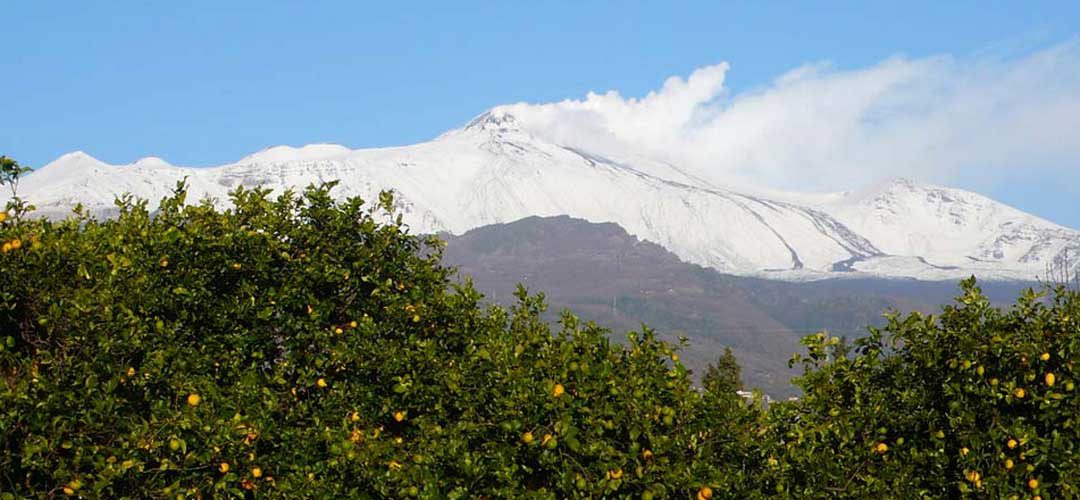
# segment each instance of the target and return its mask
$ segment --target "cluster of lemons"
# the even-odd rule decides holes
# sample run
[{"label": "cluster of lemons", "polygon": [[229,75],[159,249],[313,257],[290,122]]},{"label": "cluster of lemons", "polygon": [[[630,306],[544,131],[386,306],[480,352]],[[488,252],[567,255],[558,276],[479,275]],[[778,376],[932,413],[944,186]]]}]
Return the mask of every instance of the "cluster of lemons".
[{"label": "cluster of lemons", "polygon": [[[3,253],[5,254],[10,252],[23,246],[23,240],[15,239],[11,241],[5,241],[3,244]],[[3,224],[4,221],[8,220],[8,213],[4,212],[0,212],[0,224]]]},{"label": "cluster of lemons", "polygon": [[[550,433],[543,434],[543,436],[539,444],[543,447],[549,449],[554,449],[558,444],[557,439]],[[565,393],[565,387],[560,383],[555,383],[551,390],[551,394],[553,398],[561,398]],[[532,445],[535,441],[535,437],[532,431],[527,431],[521,435],[521,441],[526,445]]]},{"label": "cluster of lemons", "polygon": [[411,318],[412,322],[416,323],[420,321],[420,317],[416,310],[416,307],[412,304],[406,304],[405,309],[406,313],[411,314]]},{"label": "cluster of lemons", "polygon": [[[2,246],[2,250],[3,254],[6,254],[12,250],[17,249],[21,247],[22,243],[20,239],[17,238],[13,240],[8,242],[4,242]],[[8,214],[5,212],[0,212],[0,223],[5,222],[8,218]]]},{"label": "cluster of lemons", "polygon": [[4,242],[0,248],[0,249],[4,255],[14,250],[19,250],[22,246],[22,242],[20,238],[15,238],[9,241]]},{"label": "cluster of lemons", "polygon": [[351,329],[355,329],[359,325],[357,321],[353,320],[346,324],[334,327],[334,333],[337,335],[342,335],[345,331],[346,328]]}]

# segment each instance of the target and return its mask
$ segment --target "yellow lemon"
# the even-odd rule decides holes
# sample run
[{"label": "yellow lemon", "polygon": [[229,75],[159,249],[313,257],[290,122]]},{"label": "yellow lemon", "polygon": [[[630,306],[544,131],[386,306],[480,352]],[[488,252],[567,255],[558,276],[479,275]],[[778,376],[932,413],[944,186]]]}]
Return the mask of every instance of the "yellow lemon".
[{"label": "yellow lemon", "polygon": [[532,433],[530,432],[525,432],[522,436],[521,440],[526,444],[530,444],[534,441],[534,437]]},{"label": "yellow lemon", "polygon": [[134,376],[136,372],[134,368],[133,367],[129,367],[127,370],[126,374],[129,378],[130,377]]},{"label": "yellow lemon", "polygon": [[1014,439],[1009,439],[1007,442],[1007,447],[1010,449],[1014,449],[1018,446],[1018,442]]},{"label": "yellow lemon", "polygon": [[219,466],[219,470],[221,473],[225,473],[229,472],[230,468],[230,464],[226,462],[222,462]]},{"label": "yellow lemon", "polygon": [[339,327],[337,328],[335,328],[334,332],[339,335],[343,333],[343,329]]},{"label": "yellow lemon", "polygon": [[1039,484],[1038,480],[1034,478],[1030,478],[1027,484],[1030,489],[1034,490],[1038,488]]},{"label": "yellow lemon", "polygon": [[1004,466],[1007,470],[1011,470],[1014,466],[1014,461],[1011,459],[1006,459],[1004,463]]},{"label": "yellow lemon", "polygon": [[396,422],[401,422],[405,419],[406,415],[403,411],[398,411],[394,413],[393,417]]},{"label": "yellow lemon", "polygon": [[352,328],[356,328],[358,325],[358,323],[354,320],[349,323],[349,326]]},{"label": "yellow lemon", "polygon": [[883,454],[887,452],[888,448],[887,444],[883,443],[878,443],[874,448],[874,452],[878,453],[879,454]]},{"label": "yellow lemon", "polygon": [[317,387],[322,388],[323,388],[327,387],[327,383],[324,378],[319,378],[316,383]]},{"label": "yellow lemon", "polygon": [[622,468],[619,468],[615,469],[609,470],[608,475],[609,478],[614,480],[615,479],[620,479],[623,475],[623,471],[620,469]]},{"label": "yellow lemon", "polygon": [[1049,360],[1051,356],[1049,352],[1045,352],[1040,355],[1040,359],[1043,361],[1049,361]]},{"label": "yellow lemon", "polygon": [[12,249],[17,249],[21,248],[22,243],[20,239],[16,238],[11,241],[11,245]]},{"label": "yellow lemon", "polygon": [[1053,387],[1055,385],[1056,379],[1055,375],[1052,373],[1047,373],[1044,378],[1044,380],[1045,384],[1049,387]]},{"label": "yellow lemon", "polygon": [[970,451],[969,448],[965,447],[962,447],[960,451],[960,452],[962,456],[966,456]]},{"label": "yellow lemon", "polygon": [[1025,397],[1026,393],[1025,389],[1021,388],[1017,388],[1014,392],[1014,396],[1019,399],[1021,399]]},{"label": "yellow lemon", "polygon": [[648,449],[645,449],[642,454],[643,458],[643,459],[648,460],[652,459],[654,455],[652,451]]},{"label": "yellow lemon", "polygon": [[556,384],[555,384],[552,390],[552,395],[555,397],[559,397],[565,393],[565,389],[563,385],[558,383]]},{"label": "yellow lemon", "polygon": [[2,252],[5,254],[11,251],[12,247],[11,243],[9,242],[4,242],[2,246]]},{"label": "yellow lemon", "polygon": [[698,500],[708,500],[712,498],[713,493],[710,487],[704,486],[698,491],[696,496]]},{"label": "yellow lemon", "polygon": [[8,216],[7,212],[0,212],[0,222],[4,222],[7,220]]},{"label": "yellow lemon", "polygon": [[199,405],[201,401],[201,397],[198,394],[192,393],[188,395],[186,400],[188,405],[193,406],[193,407]]},{"label": "yellow lemon", "polygon": [[251,475],[256,478],[258,478],[262,476],[262,472],[261,468],[257,467],[253,467],[251,470]]}]

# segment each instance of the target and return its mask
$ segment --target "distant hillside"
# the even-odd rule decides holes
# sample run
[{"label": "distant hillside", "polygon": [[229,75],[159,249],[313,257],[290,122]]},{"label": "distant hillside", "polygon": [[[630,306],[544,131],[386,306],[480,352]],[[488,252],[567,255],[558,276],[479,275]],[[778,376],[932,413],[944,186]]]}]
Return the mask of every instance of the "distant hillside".
[{"label": "distant hillside", "polygon": [[[880,324],[884,310],[935,312],[959,291],[955,282],[871,279],[842,279],[797,283],[725,275],[711,269],[682,262],[678,257],[656,244],[640,241],[613,223],[596,224],[564,216],[544,218],[531,217],[511,223],[485,226],[458,236],[442,235],[448,242],[444,262],[457,267],[461,276],[470,276],[492,302],[509,303],[516,283],[524,283],[532,291],[544,291],[551,306],[551,318],[566,307],[613,330],[618,340],[624,332],[646,323],[673,341],[681,334],[690,339],[682,358],[698,375],[727,345],[737,353],[747,386],[759,387],[777,398],[794,394],[786,361],[797,350],[799,337],[823,329],[839,335],[861,336],[868,324]],[[1019,291],[1037,283],[985,282],[982,288],[995,302],[1011,302]]]}]

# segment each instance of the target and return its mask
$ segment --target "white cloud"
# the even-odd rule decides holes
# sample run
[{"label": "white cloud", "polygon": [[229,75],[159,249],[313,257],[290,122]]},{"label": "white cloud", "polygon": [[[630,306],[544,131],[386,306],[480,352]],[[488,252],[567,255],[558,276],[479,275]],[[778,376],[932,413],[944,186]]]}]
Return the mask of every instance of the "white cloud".
[{"label": "white cloud", "polygon": [[660,89],[640,98],[628,98],[615,91],[549,104],[518,104],[500,107],[514,114],[531,132],[566,145],[614,153],[632,151],[697,169],[717,180],[792,189],[832,190],[857,187],[883,178],[905,176],[941,183],[980,184],[987,188],[1016,169],[1030,169],[1042,175],[1080,175],[1080,45],[1068,43],[1017,57],[961,59],[946,56],[918,59],[895,57],[866,68],[842,71],[822,62],[796,68],[763,88],[732,95],[723,84],[730,65],[724,63],[695,70],[688,78],[670,77]]}]

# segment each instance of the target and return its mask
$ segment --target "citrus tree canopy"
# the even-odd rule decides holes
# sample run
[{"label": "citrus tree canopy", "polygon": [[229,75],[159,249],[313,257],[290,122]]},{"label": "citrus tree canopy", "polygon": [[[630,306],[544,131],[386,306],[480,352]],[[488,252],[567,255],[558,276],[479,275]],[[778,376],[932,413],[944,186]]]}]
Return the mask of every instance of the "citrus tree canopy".
[{"label": "citrus tree canopy", "polygon": [[120,200],[118,218],[99,221],[80,216],[57,222],[24,218],[0,228],[6,251],[0,261],[0,372],[0,490],[22,497],[63,493],[99,497],[263,495],[289,497],[510,497],[676,496],[752,482],[740,460],[759,415],[732,399],[698,394],[671,348],[647,330],[630,334],[626,345],[608,343],[607,332],[566,313],[554,332],[540,317],[544,301],[521,290],[514,308],[483,307],[471,285],[450,285],[451,270],[441,267],[438,241],[409,235],[394,218],[389,194],[371,206],[358,199],[334,202],[326,185],[271,199],[265,190],[236,190],[229,210],[216,210],[209,202],[187,207],[182,185],[152,213],[144,201]]},{"label": "citrus tree canopy", "polygon": [[[146,202],[122,198],[114,219],[95,220],[79,212],[60,222],[26,217],[32,206],[14,197],[0,217],[0,499],[62,495],[100,497],[472,498],[914,498],[1080,498],[1080,402],[1075,387],[1080,356],[1080,296],[1059,287],[1048,295],[1026,294],[1010,310],[993,309],[972,280],[964,281],[961,296],[938,315],[890,315],[888,324],[851,343],[821,333],[804,338],[800,400],[772,404],[766,412],[734,395],[739,369],[732,356],[721,359],[707,390],[697,390],[670,346],[644,327],[619,344],[609,342],[607,332],[566,312],[554,327],[543,320],[544,298],[520,288],[513,308],[485,306],[471,284],[453,285],[453,271],[440,265],[440,241],[411,235],[395,215],[394,199],[334,201],[329,184],[273,197],[265,190],[236,189],[226,210],[211,203],[187,204],[182,184],[152,212]],[[4,157],[0,184],[12,185],[24,168]]]}]

